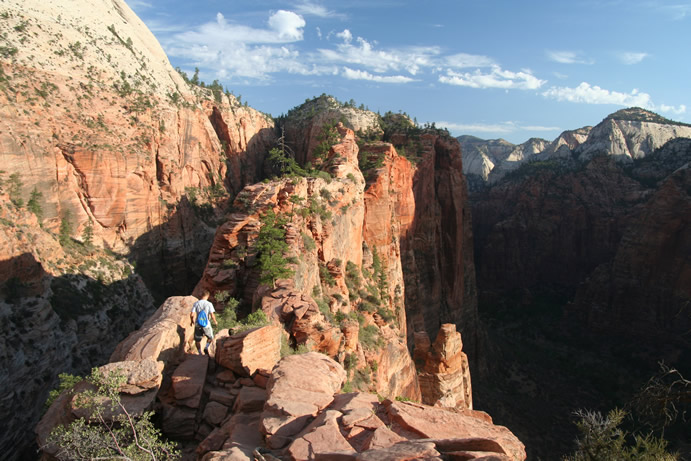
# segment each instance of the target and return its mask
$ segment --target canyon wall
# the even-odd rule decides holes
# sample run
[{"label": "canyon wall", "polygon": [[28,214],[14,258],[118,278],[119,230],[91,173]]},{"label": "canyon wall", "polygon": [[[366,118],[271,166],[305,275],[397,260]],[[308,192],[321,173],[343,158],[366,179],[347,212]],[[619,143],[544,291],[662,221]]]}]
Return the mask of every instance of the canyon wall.
[{"label": "canyon wall", "polygon": [[[73,237],[79,238],[88,223],[92,222],[94,243],[136,259],[150,287],[160,294],[191,288],[205,261],[192,255],[207,253],[216,222],[210,205],[220,206],[229,193],[235,194],[247,183],[259,180],[264,154],[274,140],[273,123],[267,116],[240,104],[230,95],[189,84],[171,65],[154,36],[124,2],[72,2],[68,6],[29,1],[3,4],[3,47],[9,55],[2,63],[0,146],[5,177],[18,173],[23,183],[18,193],[26,200],[34,189],[41,194],[42,225],[56,233],[64,219],[71,223]],[[160,275],[160,264],[171,268],[165,276]]]},{"label": "canyon wall", "polygon": [[12,447],[25,447],[49,389],[56,387],[58,372],[83,373],[106,360],[121,337],[138,327],[153,312],[155,303],[172,294],[184,294],[194,287],[205,264],[216,225],[228,198],[262,176],[264,155],[275,139],[272,119],[256,110],[241,106],[231,94],[190,84],[171,65],[154,36],[123,1],[51,3],[29,0],[4,2],[0,7],[0,47],[3,59],[0,63],[0,196],[2,200],[0,300],[4,332],[0,352],[3,385],[9,390],[2,402],[3,427],[0,445],[6,453]]}]

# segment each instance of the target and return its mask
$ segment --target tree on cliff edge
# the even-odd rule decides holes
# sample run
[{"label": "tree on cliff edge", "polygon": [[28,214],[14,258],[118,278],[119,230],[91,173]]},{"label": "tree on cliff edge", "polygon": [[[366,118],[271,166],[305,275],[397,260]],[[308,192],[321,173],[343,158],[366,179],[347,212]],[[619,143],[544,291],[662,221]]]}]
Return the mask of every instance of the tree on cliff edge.
[{"label": "tree on cliff edge", "polygon": [[257,247],[259,251],[259,260],[261,273],[260,278],[261,283],[268,284],[274,287],[277,279],[291,277],[294,272],[288,268],[288,262],[283,254],[288,250],[288,245],[285,240],[285,232],[286,218],[275,214],[274,210],[270,210],[261,217],[262,226],[259,233]]},{"label": "tree on cliff edge", "polygon": [[151,412],[144,412],[141,416],[131,415],[121,401],[119,390],[126,380],[125,376],[116,372],[105,374],[95,368],[88,380],[94,389],[79,393],[75,400],[76,406],[87,411],[88,419],[80,418],[65,426],[57,426],[51,434],[47,442],[58,448],[54,455],[60,460],[118,459],[136,461],[159,461],[180,459],[174,444],[162,440],[160,431],[154,427],[151,421]]}]

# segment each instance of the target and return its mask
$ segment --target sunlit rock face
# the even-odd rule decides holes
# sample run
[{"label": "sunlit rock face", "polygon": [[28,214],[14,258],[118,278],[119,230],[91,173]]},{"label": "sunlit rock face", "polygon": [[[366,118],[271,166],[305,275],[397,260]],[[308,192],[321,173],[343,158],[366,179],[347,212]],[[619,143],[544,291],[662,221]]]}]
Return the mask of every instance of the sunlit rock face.
[{"label": "sunlit rock face", "polygon": [[[2,65],[3,85],[0,124],[0,153],[6,176],[18,172],[23,183],[21,193],[26,201],[34,188],[42,194],[43,226],[56,232],[64,218],[70,219],[75,238],[92,222],[95,243],[136,258],[149,285],[163,291],[190,289],[205,261],[193,255],[206,254],[214,225],[213,217],[199,214],[202,203],[220,203],[228,193],[236,193],[247,183],[259,180],[265,152],[274,140],[273,122],[263,114],[239,104],[233,97],[189,84],[173,69],[156,39],[124,2],[71,2],[68,6],[36,1],[9,1],[2,6],[8,17],[1,22],[8,49],[13,50]],[[157,268],[161,263],[170,269],[164,276]]]}]

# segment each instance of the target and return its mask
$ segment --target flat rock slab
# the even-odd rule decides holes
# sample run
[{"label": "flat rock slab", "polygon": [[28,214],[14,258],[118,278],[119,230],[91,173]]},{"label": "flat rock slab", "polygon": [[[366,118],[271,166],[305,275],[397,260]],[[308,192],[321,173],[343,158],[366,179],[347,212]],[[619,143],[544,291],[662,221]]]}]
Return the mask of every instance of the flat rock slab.
[{"label": "flat rock slab", "polygon": [[233,408],[233,413],[252,413],[262,411],[267,400],[267,391],[264,389],[256,387],[243,387],[235,400]]},{"label": "flat rock slab", "polygon": [[391,424],[409,433],[419,434],[419,438],[438,439],[465,439],[475,447],[500,447],[502,451],[515,460],[522,460],[526,458],[525,448],[518,438],[505,427],[495,425],[487,421],[483,413],[469,410],[459,411],[428,406],[407,402],[398,402],[386,401],[387,411]]},{"label": "flat rock slab", "polygon": [[119,388],[120,392],[128,394],[138,394],[159,387],[162,381],[162,374],[165,363],[150,358],[146,358],[141,361],[133,361],[111,362],[99,368],[100,371],[105,374],[116,373],[123,374],[126,378],[126,382]]},{"label": "flat rock slab", "polygon": [[334,400],[334,394],[339,391],[346,378],[346,374],[341,365],[323,354],[312,352],[305,354],[288,356],[282,359],[273,370],[267,386],[269,396],[262,415],[262,430],[267,436],[267,442],[270,448],[281,448],[290,441],[290,437],[302,431],[309,421]]},{"label": "flat rock slab", "polygon": [[172,395],[178,403],[193,408],[198,408],[200,403],[203,388],[206,378],[208,362],[208,356],[202,355],[188,354],[183,362],[176,369],[171,378],[172,384]]}]

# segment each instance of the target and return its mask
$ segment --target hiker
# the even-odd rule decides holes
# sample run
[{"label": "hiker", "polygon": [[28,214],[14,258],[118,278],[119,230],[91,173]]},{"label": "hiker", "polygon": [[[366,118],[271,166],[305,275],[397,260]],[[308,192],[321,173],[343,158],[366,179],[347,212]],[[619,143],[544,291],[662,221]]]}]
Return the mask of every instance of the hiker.
[{"label": "hiker", "polygon": [[200,299],[194,303],[192,310],[190,313],[191,324],[195,326],[194,335],[195,344],[198,352],[201,356],[201,341],[203,336],[206,336],[207,340],[204,353],[209,355],[209,348],[213,339],[213,330],[210,323],[211,319],[217,327],[218,324],[214,314],[215,310],[213,304],[208,301],[210,294],[209,290],[204,290]]}]

